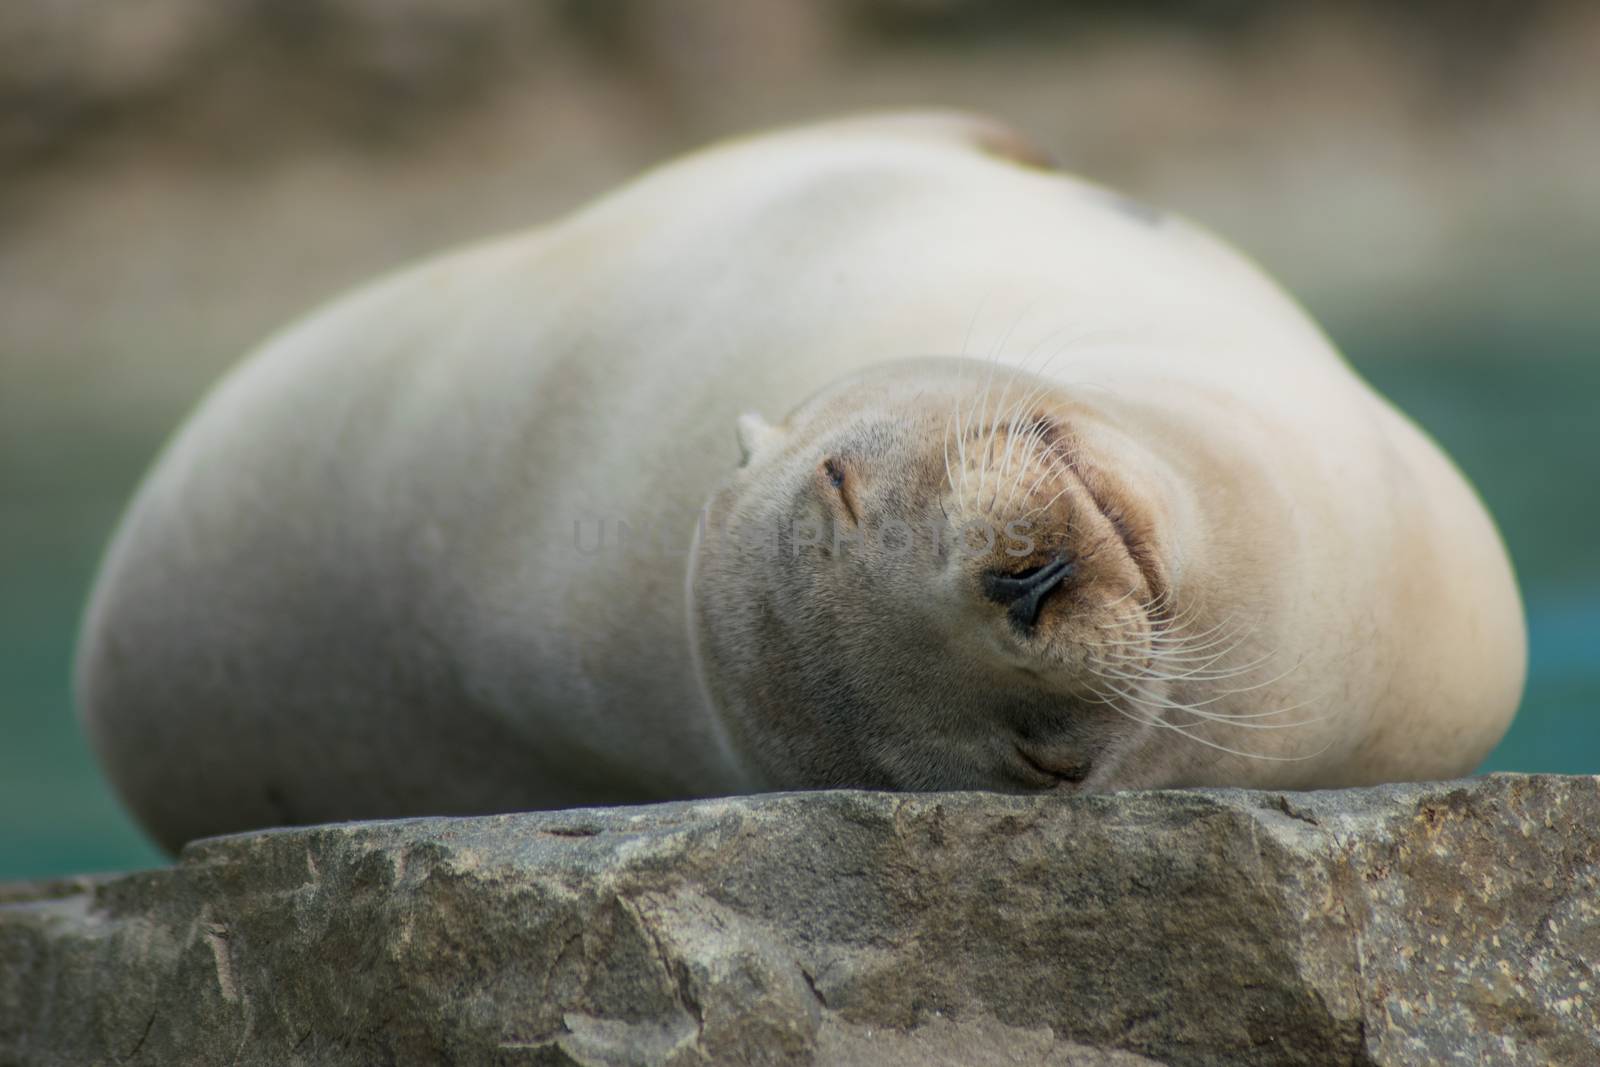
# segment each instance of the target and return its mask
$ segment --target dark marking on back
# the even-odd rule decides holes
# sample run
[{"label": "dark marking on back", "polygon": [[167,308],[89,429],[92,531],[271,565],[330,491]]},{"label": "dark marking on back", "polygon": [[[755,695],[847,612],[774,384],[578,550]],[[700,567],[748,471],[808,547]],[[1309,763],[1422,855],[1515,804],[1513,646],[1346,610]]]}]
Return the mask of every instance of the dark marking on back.
[{"label": "dark marking on back", "polygon": [[1050,152],[1016,131],[998,123],[982,123],[976,129],[973,140],[979,150],[990,156],[1025,169],[1057,173],[1061,168],[1059,162]]},{"label": "dark marking on back", "polygon": [[1103,195],[1106,203],[1116,212],[1142,225],[1153,227],[1161,226],[1167,214],[1160,209],[1141,200],[1113,191],[1106,191]]}]

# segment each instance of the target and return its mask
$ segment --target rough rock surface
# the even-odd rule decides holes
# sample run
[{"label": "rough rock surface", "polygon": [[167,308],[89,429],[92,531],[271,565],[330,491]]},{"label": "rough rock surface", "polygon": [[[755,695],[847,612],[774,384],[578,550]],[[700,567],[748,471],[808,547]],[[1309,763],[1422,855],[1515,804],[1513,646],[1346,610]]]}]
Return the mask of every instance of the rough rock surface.
[{"label": "rough rock surface", "polygon": [[9,888],[0,893],[0,1063],[1011,1064],[1600,1064],[1600,778],[1496,776],[1480,780],[1308,794],[1214,791],[1058,797],[812,793],[620,809],[324,826],[197,842],[173,869]]}]

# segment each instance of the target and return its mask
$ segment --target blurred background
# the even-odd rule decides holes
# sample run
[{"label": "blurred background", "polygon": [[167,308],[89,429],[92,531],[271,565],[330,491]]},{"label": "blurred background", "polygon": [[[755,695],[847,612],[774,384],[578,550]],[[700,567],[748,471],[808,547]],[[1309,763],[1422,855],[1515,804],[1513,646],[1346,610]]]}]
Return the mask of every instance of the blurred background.
[{"label": "blurred background", "polygon": [[1477,485],[1502,525],[1524,587],[1532,638],[1532,669],[1522,714],[1486,769],[1600,773],[1600,418],[1600,5],[1589,2],[1267,2],[1188,0],[1143,4],[1002,0],[169,0],[13,0],[0,7],[0,879],[161,863],[109,794],[76,727],[68,682],[74,631],[99,552],[121,508],[167,433],[219,375],[265,333],[350,283],[450,244],[537,223],[678,152],[726,134],[855,109],[949,104],[990,112],[1029,133],[1073,170],[1196,218],[1252,254],[1306,304],[1363,373],[1439,438]]}]

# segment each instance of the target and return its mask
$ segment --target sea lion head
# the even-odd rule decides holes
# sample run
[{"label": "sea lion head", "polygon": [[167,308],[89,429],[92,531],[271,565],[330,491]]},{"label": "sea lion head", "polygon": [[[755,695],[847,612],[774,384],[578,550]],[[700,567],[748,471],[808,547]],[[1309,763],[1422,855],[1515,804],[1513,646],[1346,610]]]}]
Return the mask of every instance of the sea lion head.
[{"label": "sea lion head", "polygon": [[744,463],[709,501],[691,572],[691,613],[702,678],[734,745],[773,787],[980,788],[1003,790],[1092,787],[1157,727],[1161,673],[1150,670],[1169,640],[1189,508],[1186,492],[1163,464],[1117,421],[1112,404],[1026,373],[969,360],[925,359],[887,364],[828,387],[774,425],[748,415],[738,425]]}]

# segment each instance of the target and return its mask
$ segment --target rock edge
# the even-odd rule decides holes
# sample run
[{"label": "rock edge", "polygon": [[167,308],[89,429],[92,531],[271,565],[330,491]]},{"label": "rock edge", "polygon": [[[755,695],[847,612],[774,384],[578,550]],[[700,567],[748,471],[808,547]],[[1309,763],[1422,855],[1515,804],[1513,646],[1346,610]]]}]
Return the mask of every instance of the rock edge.
[{"label": "rock edge", "polygon": [[194,842],[171,869],[0,888],[0,1063],[75,1063],[848,1064],[1408,1064],[1449,1061],[1541,1064],[1600,1062],[1600,778],[1498,775],[1482,779],[1325,792],[1173,791],[1091,796],[813,792],[610,809],[330,825]]}]

